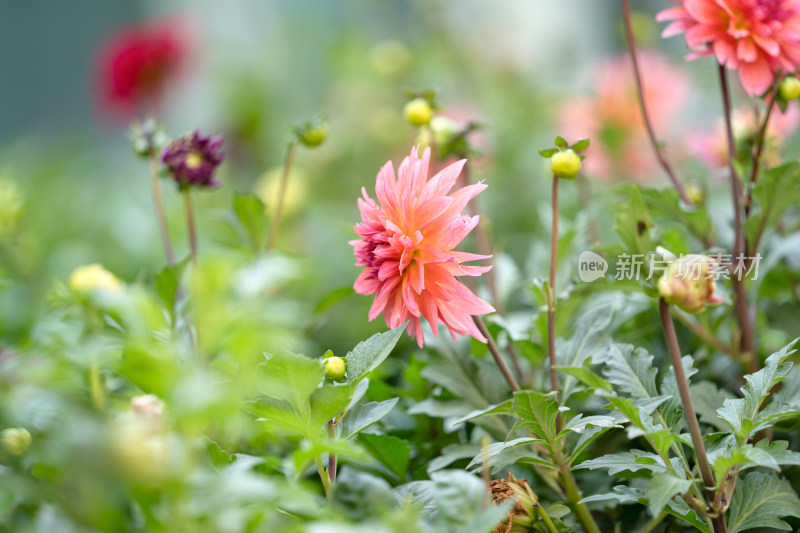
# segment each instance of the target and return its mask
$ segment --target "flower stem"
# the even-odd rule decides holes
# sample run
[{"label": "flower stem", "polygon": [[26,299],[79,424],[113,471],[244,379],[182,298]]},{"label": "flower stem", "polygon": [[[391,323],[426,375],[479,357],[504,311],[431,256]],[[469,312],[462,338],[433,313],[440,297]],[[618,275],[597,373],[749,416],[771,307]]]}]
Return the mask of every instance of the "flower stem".
[{"label": "flower stem", "polygon": [[330,490],[331,486],[329,477],[325,471],[321,458],[319,456],[315,456],[315,461],[317,468],[323,487],[326,497],[330,497]]},{"label": "flower stem", "polygon": [[[744,249],[743,242],[742,221],[740,200],[741,194],[739,178],[735,168],[734,161],[736,153],[732,129],[730,97],[728,86],[726,68],[723,64],[718,67],[723,103],[726,133],[728,148],[728,157],[734,215],[734,240],[732,254],[734,261],[739,261]],[[735,308],[738,322],[741,333],[741,348],[742,356],[748,360],[748,370],[751,374],[758,370],[758,356],[755,349],[754,335],[748,309],[747,296],[741,271],[734,271],[731,280],[735,295]]]},{"label": "flower stem", "polygon": [[547,332],[548,336],[548,354],[550,369],[551,390],[558,393],[558,379],[556,367],[555,340],[555,317],[556,305],[555,298],[556,268],[558,249],[558,188],[559,178],[553,175],[552,194],[552,221],[549,277],[549,283],[547,296],[548,312]]},{"label": "flower stem", "polygon": [[[661,297],[659,303],[659,313],[672,365],[684,410],[684,416],[688,426],[695,453],[697,464],[708,498],[709,502],[714,502],[716,494],[716,486],[706,453],[702,435],[694,408],[683,366],[680,349],[671,314],[669,304]],[[726,530],[718,527],[718,521],[724,527],[724,512],[718,517],[714,519],[714,532],[719,533]]]},{"label": "flower stem", "polygon": [[[328,475],[331,485],[336,482],[336,470],[337,466],[336,456],[334,452],[329,452],[328,467]],[[329,420],[327,424],[330,437],[334,437],[335,428],[335,424],[334,420]]]},{"label": "flower stem", "polygon": [[585,533],[601,533],[590,511],[587,506],[579,501],[582,499],[582,494],[569,468],[569,466],[562,462],[560,466],[560,474],[561,484],[564,489],[568,505],[575,515]]},{"label": "flower stem", "polygon": [[546,525],[548,529],[551,533],[558,533],[557,529],[542,505],[538,501],[536,504],[538,511]]},{"label": "flower stem", "polygon": [[664,153],[662,147],[658,141],[647,110],[643,85],[637,57],[636,43],[631,21],[631,10],[629,0],[621,0],[622,11],[627,44],[629,49],[637,91],[638,102],[651,146],[660,165],[668,176],[684,203],[690,206],[694,205],[685,190]]},{"label": "flower stem", "polygon": [[149,166],[151,178],[151,187],[157,222],[162,241],[165,251],[165,255],[169,266],[174,265],[174,255],[171,240],[169,235],[166,216],[158,173],[159,166],[158,159],[158,155],[155,150],[151,150],[149,158]]},{"label": "flower stem", "polygon": [[494,341],[485,324],[480,316],[473,316],[473,319],[480,332],[486,337],[488,347],[494,359],[500,370],[513,392],[516,392],[521,390],[516,380],[503,359]]},{"label": "flower stem", "polygon": [[98,411],[103,411],[105,407],[105,395],[100,373],[99,365],[96,358],[92,358],[89,368],[89,376],[90,394],[93,404]]},{"label": "flower stem", "polygon": [[279,229],[282,216],[289,177],[295,154],[297,145],[297,140],[293,138],[288,144],[286,152],[281,176],[279,186],[277,203],[274,217],[268,238],[266,248],[268,251],[272,249],[275,243]]},{"label": "flower stem", "polygon": [[192,203],[191,192],[189,188],[184,188],[183,192],[187,226],[191,256],[193,264],[197,264],[197,242],[195,222]]}]

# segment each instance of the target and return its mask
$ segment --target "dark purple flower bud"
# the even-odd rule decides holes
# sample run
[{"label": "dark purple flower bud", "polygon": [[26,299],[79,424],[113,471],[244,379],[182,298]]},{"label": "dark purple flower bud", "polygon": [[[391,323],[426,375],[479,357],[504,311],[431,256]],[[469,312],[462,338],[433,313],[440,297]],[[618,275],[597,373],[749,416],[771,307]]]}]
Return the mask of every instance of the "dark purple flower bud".
[{"label": "dark purple flower bud", "polygon": [[216,187],[221,184],[213,178],[216,167],[223,161],[224,153],[220,150],[224,139],[220,136],[202,136],[197,129],[194,133],[184,135],[172,141],[163,151],[162,159],[172,177],[182,188],[191,186]]}]

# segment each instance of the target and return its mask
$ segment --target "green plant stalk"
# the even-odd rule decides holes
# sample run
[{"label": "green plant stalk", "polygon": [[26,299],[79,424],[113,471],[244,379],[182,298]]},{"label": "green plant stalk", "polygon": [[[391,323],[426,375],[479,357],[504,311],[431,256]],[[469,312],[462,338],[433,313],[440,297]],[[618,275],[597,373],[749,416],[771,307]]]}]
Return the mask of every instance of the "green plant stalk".
[{"label": "green plant stalk", "polygon": [[[336,471],[337,465],[336,456],[334,452],[330,452],[328,462],[328,477],[330,481],[331,485],[336,482]],[[329,435],[330,437],[334,437],[335,431],[335,424],[334,420],[329,420],[327,424]]]},{"label": "green plant stalk", "polygon": [[601,533],[591,513],[586,505],[579,502],[583,497],[571,472],[568,465],[559,459],[561,485],[564,489],[568,505],[575,514],[585,533]]},{"label": "green plant stalk", "polygon": [[[718,69],[722,95],[726,134],[728,149],[728,157],[734,215],[734,240],[732,254],[735,261],[744,251],[743,227],[740,201],[741,193],[739,179],[734,163],[736,152],[732,129],[730,94],[728,87],[726,67],[719,64]],[[746,290],[741,275],[734,272],[731,279],[735,295],[735,307],[738,323],[741,333],[741,355],[748,360],[748,373],[755,373],[759,368],[758,354],[756,352],[753,328],[749,315]]]},{"label": "green plant stalk", "polygon": [[[688,386],[688,382],[683,367],[680,349],[670,311],[669,305],[664,298],[659,298],[659,312],[669,353],[679,392],[684,409],[684,417],[688,426],[696,456],[698,469],[706,491],[709,503],[716,500],[716,485],[706,453],[704,443]],[[727,529],[724,513],[722,513],[713,519],[714,533],[725,533]]]},{"label": "green plant stalk", "polygon": [[278,196],[275,214],[270,230],[266,247],[267,251],[271,250],[275,243],[279,229],[282,217],[289,177],[295,154],[297,145],[297,139],[292,137],[292,140],[288,143],[279,185]]},{"label": "green plant stalk", "polygon": [[516,392],[521,390],[518,383],[503,359],[491,335],[481,317],[476,315],[477,316],[473,316],[473,320],[479,330],[487,340],[487,346],[500,370],[513,392]]},{"label": "green plant stalk", "polygon": [[156,216],[157,223],[165,251],[168,266],[174,265],[174,254],[167,224],[167,220],[158,173],[158,155],[153,149],[149,156],[149,164],[151,179],[151,187]]},{"label": "green plant stalk", "polygon": [[671,165],[664,155],[662,147],[658,141],[647,110],[642,80],[637,57],[636,44],[631,21],[631,10],[629,0],[621,0],[621,4],[627,44],[633,68],[633,72],[637,90],[637,98],[649,140],[655,155],[660,165],[679,194],[683,202],[690,206],[694,205],[678,178]]},{"label": "green plant stalk", "polygon": [[325,471],[321,458],[316,455],[315,460],[319,476],[321,480],[326,497],[330,497],[331,484],[328,475]]},{"label": "green plant stalk", "polygon": [[554,524],[545,510],[542,505],[537,502],[536,506],[543,520],[547,526],[549,531],[552,533],[558,533],[558,531]]},{"label": "green plant stalk", "polygon": [[[778,95],[781,73],[776,73],[770,93],[771,99],[767,107],[764,119],[756,139],[756,143],[755,152],[753,156],[752,168],[750,178],[751,184],[755,184],[758,178],[762,153],[766,143],[766,134],[770,118],[775,106]],[[747,194],[745,201],[745,218],[749,215],[752,203],[752,189],[750,189]],[[745,250],[747,251],[749,256],[749,250]]]},{"label": "green plant stalk", "polygon": [[556,367],[555,340],[555,319],[556,305],[555,298],[556,268],[558,249],[558,186],[559,178],[554,174],[552,188],[552,221],[549,278],[549,283],[547,295],[548,313],[547,331],[548,337],[548,355],[550,370],[551,391],[558,393],[558,379]]},{"label": "green plant stalk", "polygon": [[188,187],[184,187],[182,193],[183,193],[186,217],[188,236],[191,255],[193,264],[197,264],[197,240],[194,215],[191,195],[191,191]]}]

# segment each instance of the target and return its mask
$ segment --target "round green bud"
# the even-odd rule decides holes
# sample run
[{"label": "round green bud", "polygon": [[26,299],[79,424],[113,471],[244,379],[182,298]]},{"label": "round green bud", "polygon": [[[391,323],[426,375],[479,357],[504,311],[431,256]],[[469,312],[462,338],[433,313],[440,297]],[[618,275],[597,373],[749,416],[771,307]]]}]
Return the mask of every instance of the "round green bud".
[{"label": "round green bud", "polygon": [[793,76],[787,76],[781,83],[779,87],[779,91],[781,98],[788,101],[800,98],[800,80]]},{"label": "round green bud", "polygon": [[7,451],[14,455],[19,456],[25,453],[31,444],[32,440],[30,433],[25,428],[7,428],[0,433],[0,440]]},{"label": "round green bud", "polygon": [[429,102],[423,98],[416,98],[406,103],[404,110],[404,115],[408,122],[414,126],[424,126],[430,123],[430,122],[433,117],[433,110]]},{"label": "round green bud", "polygon": [[302,130],[299,134],[299,139],[302,144],[307,147],[312,148],[319,146],[326,140],[328,133],[328,123],[321,123],[319,124],[311,125]]},{"label": "round green bud", "polygon": [[559,151],[550,158],[551,170],[556,177],[573,179],[581,169],[581,159],[573,150],[568,149],[563,151]]},{"label": "round green bud", "polygon": [[689,198],[693,203],[698,205],[704,203],[705,194],[703,188],[699,185],[695,183],[691,183],[687,185],[686,191]]},{"label": "round green bud", "polygon": [[340,381],[345,378],[346,370],[346,363],[344,359],[336,356],[328,357],[324,362],[326,376],[336,381]]}]

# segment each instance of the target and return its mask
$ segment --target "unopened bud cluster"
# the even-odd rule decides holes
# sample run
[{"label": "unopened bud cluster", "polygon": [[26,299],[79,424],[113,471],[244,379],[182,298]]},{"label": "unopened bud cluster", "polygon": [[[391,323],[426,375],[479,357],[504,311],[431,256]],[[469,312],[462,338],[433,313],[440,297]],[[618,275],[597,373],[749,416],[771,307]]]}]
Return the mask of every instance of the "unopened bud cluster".
[{"label": "unopened bud cluster", "polygon": [[698,313],[704,311],[707,307],[720,304],[723,300],[716,292],[716,285],[711,270],[717,265],[712,259],[706,256],[691,254],[677,259],[668,266],[658,283],[659,293],[664,300],[690,313]]}]

